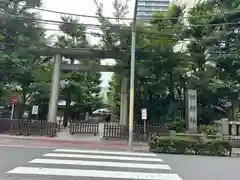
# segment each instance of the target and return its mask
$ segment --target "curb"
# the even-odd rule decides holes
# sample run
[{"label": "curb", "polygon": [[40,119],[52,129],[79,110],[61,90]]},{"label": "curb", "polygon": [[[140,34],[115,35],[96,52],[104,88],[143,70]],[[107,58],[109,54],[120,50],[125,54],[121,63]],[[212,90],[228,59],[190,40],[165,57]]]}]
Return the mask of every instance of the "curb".
[{"label": "curb", "polygon": [[[109,142],[109,140],[104,142],[105,141],[94,141],[76,140],[64,140],[58,139],[40,138],[31,138],[15,136],[10,137],[8,136],[0,136],[0,139],[5,139],[26,140],[33,141],[53,143],[71,144],[78,145],[94,145],[98,146],[99,145],[103,146],[124,147],[128,147],[128,145],[127,143],[123,143]],[[149,146],[143,143],[135,144],[133,142],[133,146],[142,147],[147,146]]]},{"label": "curb", "polygon": [[240,152],[232,152],[232,156],[236,157],[240,157]]},{"label": "curb", "polygon": [[[24,145],[8,144],[0,144],[0,147],[5,147],[22,148],[31,148],[36,149],[34,148],[47,149],[54,149],[61,148],[63,147],[53,146],[47,146],[31,145]],[[109,147],[102,147],[89,146],[85,147],[81,147],[81,149],[85,149],[98,150],[107,150],[114,151],[112,150],[124,151],[128,151],[128,149],[126,148],[120,147],[122,148],[113,147],[115,146]],[[134,152],[149,153],[149,151],[141,149],[133,149],[132,151]],[[74,148],[76,148],[75,146]]]}]

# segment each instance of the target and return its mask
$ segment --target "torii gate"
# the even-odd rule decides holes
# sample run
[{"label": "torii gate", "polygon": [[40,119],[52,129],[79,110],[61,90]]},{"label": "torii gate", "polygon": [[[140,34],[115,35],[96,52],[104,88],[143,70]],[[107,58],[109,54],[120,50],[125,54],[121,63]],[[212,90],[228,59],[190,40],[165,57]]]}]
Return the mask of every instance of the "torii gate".
[{"label": "torii gate", "polygon": [[[122,51],[112,50],[106,50],[88,49],[80,48],[82,49],[70,48],[66,48],[44,47],[46,48],[41,48],[27,49],[28,53],[32,53],[36,55],[45,56],[53,56],[54,58],[52,77],[52,81],[50,99],[49,103],[48,118],[47,120],[50,122],[55,122],[56,120],[58,106],[59,96],[60,82],[60,78],[61,70],[68,71],[78,70],[96,72],[114,72],[116,69],[116,67],[111,66],[95,65],[87,66],[79,64],[62,64],[62,57],[67,56],[84,59],[85,58],[98,58],[102,59],[106,58],[121,59],[125,59],[130,57],[126,57],[126,52]],[[128,77],[124,76],[122,79],[121,90],[121,98],[120,123],[126,125],[128,124]]]}]

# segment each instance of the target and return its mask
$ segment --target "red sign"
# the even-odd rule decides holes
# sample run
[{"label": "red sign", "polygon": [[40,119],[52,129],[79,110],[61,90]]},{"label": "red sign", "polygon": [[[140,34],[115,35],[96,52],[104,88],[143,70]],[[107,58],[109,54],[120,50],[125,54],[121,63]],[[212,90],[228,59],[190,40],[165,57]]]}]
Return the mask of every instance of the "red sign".
[{"label": "red sign", "polygon": [[12,96],[11,99],[11,104],[15,104],[13,105],[17,104],[17,97],[16,96]]}]

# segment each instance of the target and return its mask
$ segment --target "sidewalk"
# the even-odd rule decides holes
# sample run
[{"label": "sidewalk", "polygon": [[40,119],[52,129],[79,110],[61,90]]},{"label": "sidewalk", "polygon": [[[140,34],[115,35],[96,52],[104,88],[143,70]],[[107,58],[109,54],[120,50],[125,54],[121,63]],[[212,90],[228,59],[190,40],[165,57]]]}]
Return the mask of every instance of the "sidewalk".
[{"label": "sidewalk", "polygon": [[232,156],[236,156],[240,157],[240,148],[233,148],[232,151]]},{"label": "sidewalk", "polygon": [[[59,135],[56,137],[51,137],[33,136],[20,136],[12,135],[0,134],[0,138],[14,139],[29,140],[33,140],[47,142],[53,142],[60,143],[58,142],[64,143],[83,144],[94,144],[99,143],[104,144],[121,145],[125,145],[129,142],[126,140],[114,140],[116,139],[110,140],[106,140],[100,139],[100,137],[99,136],[83,135],[79,136],[77,135],[59,136]],[[146,142],[133,142],[134,145],[148,146],[148,143]]]},{"label": "sidewalk", "polygon": [[[13,146],[18,145],[38,147],[62,147],[60,148],[66,147],[71,148],[96,149],[118,150],[128,150],[128,141],[126,140],[103,140],[98,136],[89,135],[85,134],[78,134],[70,135],[68,132],[64,131],[59,133],[57,137],[53,137],[29,136],[24,136],[8,135],[0,134],[0,144],[7,144]],[[144,152],[149,152],[149,147],[147,142],[133,142],[133,151]],[[232,151],[232,156],[235,157],[240,157],[240,148],[233,148]],[[7,140],[9,142],[5,143],[4,142],[2,142]]]},{"label": "sidewalk", "polygon": [[[73,135],[69,134],[68,130],[62,130],[64,131],[58,133],[58,136],[54,137],[29,136],[25,136],[7,135],[0,134],[0,141],[4,139],[5,140],[11,140],[17,143],[17,141],[21,141],[21,143],[26,142],[23,144],[35,144],[33,145],[39,144],[53,146],[67,146],[67,147],[71,146],[85,148],[98,149],[102,149],[123,150],[127,150],[128,148],[128,141],[126,140],[106,140],[102,139],[98,136],[95,136],[87,134],[75,134]],[[149,152],[148,142],[143,143],[141,142],[133,142],[133,150],[136,151]]]}]

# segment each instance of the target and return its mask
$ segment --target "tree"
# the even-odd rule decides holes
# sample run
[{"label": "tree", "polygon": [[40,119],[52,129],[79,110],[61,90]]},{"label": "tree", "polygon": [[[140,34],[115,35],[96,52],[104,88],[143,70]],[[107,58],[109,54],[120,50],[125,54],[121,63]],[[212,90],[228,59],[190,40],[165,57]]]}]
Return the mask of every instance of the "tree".
[{"label": "tree", "polygon": [[[2,13],[6,14],[6,19],[0,23],[0,27],[1,39],[2,55],[0,61],[0,63],[3,68],[3,72],[4,76],[3,81],[7,84],[7,88],[14,93],[17,93],[19,103],[17,107],[19,117],[22,117],[26,104],[31,97],[35,90],[32,85],[33,85],[35,79],[33,73],[36,69],[41,68],[41,58],[33,55],[24,53],[21,48],[36,47],[45,44],[44,32],[38,22],[34,20],[36,14],[29,11],[30,9],[35,7],[40,6],[40,0],[31,1],[29,0],[21,0],[19,1],[5,1],[0,3],[0,9]],[[31,20],[26,19],[21,17],[31,18]],[[16,18],[9,17],[7,16],[12,15]]]},{"label": "tree", "polygon": [[233,63],[238,61],[240,59],[236,55],[236,43],[238,40],[238,34],[233,32],[238,29],[238,25],[227,25],[229,23],[238,21],[238,13],[228,13],[237,8],[240,2],[235,1],[228,4],[227,1],[218,1],[210,0],[205,2],[199,3],[189,12],[190,16],[196,16],[188,19],[190,25],[187,29],[188,38],[191,39],[187,49],[192,59],[193,67],[192,65],[193,72],[191,76],[191,86],[192,86],[198,89],[199,115],[200,121],[205,122],[216,118],[216,109],[220,109],[224,112],[228,111],[226,105],[231,103],[235,110],[237,108],[239,88],[239,78],[238,80],[236,65],[234,68]]},{"label": "tree", "polygon": [[[208,6],[212,6],[214,10],[217,9],[224,12],[223,14],[216,10],[216,15],[211,18],[208,23],[212,25],[213,32],[209,38],[209,41],[207,41],[209,48],[209,52],[210,56],[214,61],[218,70],[218,77],[221,82],[217,84],[221,93],[222,98],[226,101],[226,97],[227,97],[227,101],[231,104],[230,109],[231,107],[231,117],[238,111],[239,105],[239,95],[240,91],[239,86],[240,81],[238,71],[237,73],[238,68],[235,64],[240,60],[239,53],[239,41],[240,37],[238,32],[239,30],[239,26],[237,22],[240,20],[240,14],[239,9],[240,1],[238,0],[232,1],[222,0],[220,1],[210,1]],[[227,103],[224,103],[225,108]]]},{"label": "tree", "polygon": [[[181,18],[183,15],[183,11],[184,7],[173,5],[172,4],[166,12],[156,12],[153,17],[153,20],[149,28],[145,28],[145,43],[139,43],[143,45],[141,48],[148,52],[155,52],[153,53],[148,53],[148,59],[137,60],[138,64],[137,63],[136,87],[136,115],[140,114],[140,108],[147,108],[149,112],[149,118],[151,123],[162,123],[169,119],[182,118],[183,110],[183,90],[185,87],[184,79],[187,68],[188,60],[184,54],[180,51],[176,51],[175,48],[181,38],[181,34],[178,33],[182,26]],[[138,119],[140,119],[138,115]]]},{"label": "tree", "polygon": [[[42,120],[46,120],[47,118],[49,101],[50,99],[51,82],[52,78],[51,79],[52,73],[52,64],[48,63],[44,64],[42,64],[41,68],[37,69],[33,72],[35,78],[34,81],[33,86],[35,90],[35,94],[34,92],[29,103],[30,107],[32,107],[32,105],[38,105],[39,107],[39,114],[38,118]],[[31,111],[31,108],[29,108],[29,111]]]},{"label": "tree", "polygon": [[[62,78],[66,82],[64,87],[62,88],[62,92],[61,94],[66,103],[64,115],[64,120],[63,125],[66,126],[71,113],[71,102],[73,101],[75,102],[75,106],[90,112],[92,111],[92,108],[99,106],[100,100],[100,90],[101,90],[99,86],[101,82],[100,79],[101,73],[93,73],[85,72],[87,73],[82,72],[74,71],[76,72],[65,73]],[[69,48],[91,48],[87,40],[86,33],[86,29],[84,25],[78,23],[78,20],[71,17],[62,17],[63,23],[59,25],[60,30],[65,34],[58,37],[57,46]],[[64,57],[71,61],[66,63],[72,64],[79,63],[85,65],[100,64],[100,60],[96,59],[97,60],[89,59],[79,60],[73,57]]]},{"label": "tree", "polygon": [[115,108],[115,112],[119,117],[120,115],[120,103],[121,99],[120,95],[121,91],[121,76],[117,75],[119,74],[114,74],[111,78],[109,82],[109,88],[108,99],[111,99],[111,106],[112,104]]},{"label": "tree", "polygon": [[[167,114],[166,110],[170,108],[162,108],[167,107],[177,99],[175,98],[181,99],[182,97],[181,89],[183,78],[178,74],[182,73],[178,65],[180,63],[184,64],[183,61],[183,54],[174,52],[174,47],[177,43],[179,37],[171,35],[176,33],[181,24],[180,21],[158,20],[154,20],[149,28],[144,27],[141,23],[137,25],[137,36],[136,40],[139,56],[136,57],[137,64],[136,65],[136,72],[135,113],[136,115],[140,115],[140,109],[144,107],[149,109],[150,118],[155,120],[159,118],[159,111],[164,111],[160,114]],[[120,60],[116,60],[118,66],[121,71],[126,68],[125,75],[128,75],[131,43],[131,26],[127,25],[119,25],[118,21],[114,24],[104,17],[102,13],[102,5],[97,5],[98,9],[97,14],[99,17],[99,22],[104,26],[109,28],[102,29],[103,35],[101,36],[105,48],[117,49],[126,51],[125,55],[126,59]],[[120,93],[121,75],[117,72],[110,83],[110,89],[111,89],[115,105],[119,111],[120,99]],[[162,18],[169,18],[173,17],[178,18],[182,16],[182,7],[172,6],[168,12],[164,12],[156,13],[155,17]],[[116,7],[128,7],[118,0],[114,2],[114,7],[116,12],[122,12],[124,8],[120,10]],[[141,53],[142,49],[147,52]],[[174,81],[181,81],[181,84]],[[115,4],[120,3],[119,5],[115,5]],[[168,27],[165,26],[167,23]]]},{"label": "tree", "polygon": [[[113,17],[116,19],[112,21],[103,15],[103,4],[98,4],[96,0],[95,2],[97,8],[96,15],[98,16],[98,20],[101,25],[100,29],[102,33],[95,33],[95,36],[100,37],[101,43],[101,47],[104,49],[108,49],[115,50],[117,54],[121,54],[122,59],[115,59],[116,63],[116,67],[117,71],[115,72],[113,77],[111,80],[109,90],[112,93],[108,93],[112,100],[116,112],[119,116],[120,108],[120,93],[121,78],[124,76],[129,76],[129,65],[130,55],[131,35],[131,27],[127,24],[123,24],[121,19],[125,18],[129,11],[128,8],[128,0],[124,1],[120,0],[114,0],[113,4]],[[125,50],[124,54],[122,50]]]},{"label": "tree", "polygon": [[[208,123],[223,116],[236,119],[239,112],[240,76],[239,49],[239,26],[240,14],[238,10],[240,4],[239,0],[208,0],[199,3],[187,12],[189,16],[185,17],[185,6],[170,4],[168,11],[154,13],[150,26],[146,26],[142,23],[137,23],[136,50],[135,107],[135,117],[138,121],[141,108],[148,108],[148,123],[171,123],[184,119],[184,90],[191,88],[198,90],[198,105],[199,123]],[[33,7],[40,5],[40,0],[32,1],[7,1],[0,3],[0,9],[3,14],[9,13],[17,18],[7,18],[0,23],[1,54],[0,59],[0,80],[4,85],[0,92],[0,102],[9,102],[10,95],[18,95],[20,103],[18,107],[19,117],[33,104],[41,104],[41,114],[47,114],[52,67],[49,62],[35,55],[23,53],[23,48],[38,47],[46,43],[43,30],[35,18],[37,14],[27,11]],[[131,40],[131,24],[126,24],[121,20],[128,12],[128,1],[115,0],[113,4],[115,21],[110,20],[103,15],[103,5],[96,2],[98,19],[100,26],[101,33],[94,33],[94,35],[100,37],[101,43],[97,45],[98,48],[115,50],[122,57],[116,60],[117,70],[109,83],[108,97],[116,108],[118,114],[120,110],[120,100],[121,80],[122,76],[129,76],[129,67]],[[100,83],[100,72],[95,73],[74,71],[75,72],[66,72],[62,76],[61,99],[66,100],[66,108],[64,125],[66,125],[71,112],[70,104],[74,101],[77,109],[81,108],[89,112],[101,106],[102,101]],[[62,17],[62,23],[59,27],[63,34],[59,36],[56,45],[60,47],[75,48],[81,47],[91,48],[86,37],[86,28],[83,24],[79,24],[77,19],[70,17]],[[64,63],[79,63],[85,65],[100,64],[100,59],[78,59],[71,57],[64,57]]]}]

